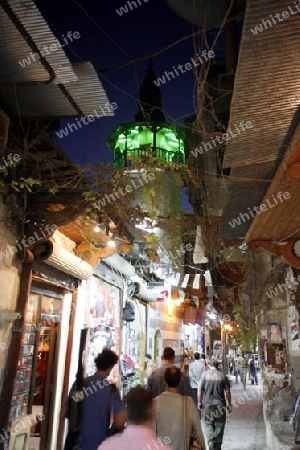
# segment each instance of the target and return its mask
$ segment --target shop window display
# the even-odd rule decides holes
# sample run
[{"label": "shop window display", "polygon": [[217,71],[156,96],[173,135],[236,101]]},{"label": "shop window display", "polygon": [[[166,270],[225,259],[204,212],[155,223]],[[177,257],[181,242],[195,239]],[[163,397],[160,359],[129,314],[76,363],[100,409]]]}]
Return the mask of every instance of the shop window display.
[{"label": "shop window display", "polygon": [[38,302],[38,295],[31,294],[28,299],[27,306],[25,313],[20,353],[18,363],[16,375],[13,388],[13,394],[11,402],[11,407],[9,417],[9,421],[15,420],[28,414],[28,406],[30,393],[33,361],[34,347],[36,336],[36,329],[35,324],[37,320]]},{"label": "shop window display", "polygon": [[[90,313],[90,321],[89,350],[86,371],[88,376],[93,374],[95,371],[95,365],[94,360],[103,348],[107,347],[119,354],[120,319],[120,289],[97,278],[93,278],[91,282]],[[115,368],[110,375],[111,382],[118,383],[118,368]]]},{"label": "shop window display", "polygon": [[144,370],[145,358],[145,309],[144,305],[139,304],[133,300],[131,300],[132,308],[135,312],[133,321],[133,314],[130,315],[130,320],[126,321],[123,314],[123,320],[124,322],[123,327],[122,352],[120,358],[121,364],[122,386],[122,393],[124,397],[131,388],[137,386],[141,386],[145,384]]},{"label": "shop window display", "polygon": [[[52,328],[56,327],[60,321],[61,313],[61,300],[35,293],[30,292],[28,296],[24,317],[23,330],[17,369],[13,389],[9,419],[11,423],[11,427],[15,426],[19,429],[24,428],[24,433],[19,432],[15,435],[11,436],[9,443],[9,449],[17,449],[29,446],[29,448],[40,448],[41,434],[41,419],[42,415],[48,413],[50,409],[50,403],[48,403],[47,411],[44,410],[45,404],[46,380],[53,368],[49,367],[48,373],[48,356],[50,351],[51,333]],[[57,334],[53,330],[53,336]],[[28,417],[36,419],[28,420]],[[24,422],[26,425],[26,433],[24,426]]]}]

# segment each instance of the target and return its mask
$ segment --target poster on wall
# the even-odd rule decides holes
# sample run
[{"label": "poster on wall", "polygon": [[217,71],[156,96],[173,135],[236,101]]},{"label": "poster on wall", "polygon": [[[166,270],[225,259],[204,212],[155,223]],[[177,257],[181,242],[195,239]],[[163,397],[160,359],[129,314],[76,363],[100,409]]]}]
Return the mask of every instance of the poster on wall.
[{"label": "poster on wall", "polygon": [[35,324],[37,320],[37,314],[39,301],[39,297],[37,294],[33,294],[29,294],[27,302],[24,317],[24,322],[30,324]]},{"label": "poster on wall", "polygon": [[267,341],[268,331],[266,328],[260,330],[259,350],[259,354],[262,365],[263,363],[264,365],[266,357],[265,354],[265,345]]},{"label": "poster on wall", "polygon": [[272,343],[268,342],[266,345],[266,355],[268,371],[269,372],[277,374],[284,374],[286,371],[287,356],[285,343],[280,342]]},{"label": "poster on wall", "polygon": [[294,351],[295,351],[299,350],[300,340],[299,332],[299,328],[298,319],[297,321],[294,317],[290,324],[290,330],[291,346],[291,350]]},{"label": "poster on wall", "polygon": [[267,340],[267,329],[261,329],[260,334],[261,340]]},{"label": "poster on wall", "polygon": [[280,342],[282,341],[282,337],[281,328],[280,324],[276,323],[271,323],[267,324],[267,338],[268,342]]}]

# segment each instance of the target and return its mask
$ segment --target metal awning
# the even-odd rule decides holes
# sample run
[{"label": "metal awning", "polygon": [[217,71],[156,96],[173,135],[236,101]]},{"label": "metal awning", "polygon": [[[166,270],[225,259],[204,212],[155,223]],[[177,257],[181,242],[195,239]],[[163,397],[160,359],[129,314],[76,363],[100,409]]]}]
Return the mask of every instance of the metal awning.
[{"label": "metal awning", "polygon": [[[296,11],[294,5],[288,0],[275,1],[269,0],[248,0],[247,5],[231,107],[229,127],[233,131],[241,122],[251,121],[253,127],[239,134],[236,138],[227,141],[223,167],[231,169],[226,206],[221,223],[221,236],[227,238],[238,238],[245,235],[252,221],[252,217],[243,221],[238,226],[232,227],[229,223],[240,214],[249,213],[255,206],[259,206],[286,150],[300,118],[299,107],[300,101],[293,104],[291,100],[298,95],[300,88],[300,69],[297,60],[300,49],[300,42],[297,38],[300,30],[299,14],[289,14],[289,17],[275,24],[270,21],[270,14],[274,17],[277,12],[290,11],[289,6]],[[269,19],[271,26],[263,26]],[[258,31],[258,27],[263,31]]]},{"label": "metal awning", "polygon": [[[63,49],[58,44],[56,37],[32,0],[0,0],[0,24],[1,28],[0,65],[0,106],[12,117],[22,117],[26,119],[39,118],[68,118],[92,115],[112,116],[114,114],[96,71],[90,62],[71,64]],[[50,52],[50,45],[55,46]],[[43,50],[47,46],[47,53]]]},{"label": "metal awning", "polygon": [[88,62],[71,65],[77,77],[77,81],[73,81],[65,85],[56,84],[37,86],[31,86],[17,87],[14,89],[0,90],[0,101],[4,110],[12,117],[16,117],[21,116],[28,119],[35,118],[49,118],[60,117],[71,118],[90,115],[107,116],[113,116],[114,113],[110,106],[108,98],[91,63]]}]

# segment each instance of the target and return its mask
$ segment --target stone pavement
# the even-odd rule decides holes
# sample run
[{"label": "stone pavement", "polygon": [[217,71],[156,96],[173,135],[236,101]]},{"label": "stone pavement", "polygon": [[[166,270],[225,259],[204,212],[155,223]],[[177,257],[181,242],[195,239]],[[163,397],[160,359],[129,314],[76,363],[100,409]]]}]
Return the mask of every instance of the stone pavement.
[{"label": "stone pavement", "polygon": [[240,381],[236,385],[235,378],[230,376],[233,411],[227,417],[222,450],[274,450],[267,447],[266,442],[265,423],[264,423],[262,399],[262,391],[259,376],[259,386],[251,385],[251,381],[247,379],[247,386],[245,392]]}]

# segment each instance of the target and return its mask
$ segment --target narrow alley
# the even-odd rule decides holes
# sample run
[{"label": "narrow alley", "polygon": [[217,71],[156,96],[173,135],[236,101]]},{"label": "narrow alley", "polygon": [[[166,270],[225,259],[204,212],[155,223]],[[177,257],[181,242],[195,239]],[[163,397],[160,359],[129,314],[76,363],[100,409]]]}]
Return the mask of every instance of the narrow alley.
[{"label": "narrow alley", "polygon": [[233,410],[227,417],[222,450],[275,450],[267,448],[266,440],[265,425],[263,415],[263,406],[261,381],[259,376],[259,386],[251,385],[249,380],[247,380],[247,387],[245,392],[241,382],[235,383],[234,377],[231,377],[231,389]]},{"label": "narrow alley", "polygon": [[[161,368],[165,348],[183,374],[196,402],[202,372],[214,361],[225,372],[260,375],[257,387],[248,378],[246,391],[231,375],[233,411],[228,415],[222,450],[299,450],[290,420],[300,386],[300,215],[298,211],[300,179],[300,38],[300,0],[107,0],[0,0],[0,287],[0,450],[67,450],[69,439],[82,440],[81,450],[96,450],[111,431],[111,412],[124,414],[120,431],[126,422],[125,409],[127,396],[133,387],[145,386],[154,370]],[[93,399],[95,411],[69,396],[72,387],[82,394],[87,379],[95,375],[95,363],[106,348],[112,353],[101,374],[119,389],[119,397],[107,387],[107,402]],[[100,429],[89,449],[85,448],[83,422],[88,424],[87,440]],[[81,409],[94,415],[95,425],[82,413]],[[209,441],[219,446],[217,437],[208,436]],[[199,419],[194,410],[195,421],[200,435]],[[79,409],[71,415],[73,402]],[[112,409],[111,397],[119,402]],[[120,448],[134,449],[121,443]]]}]

